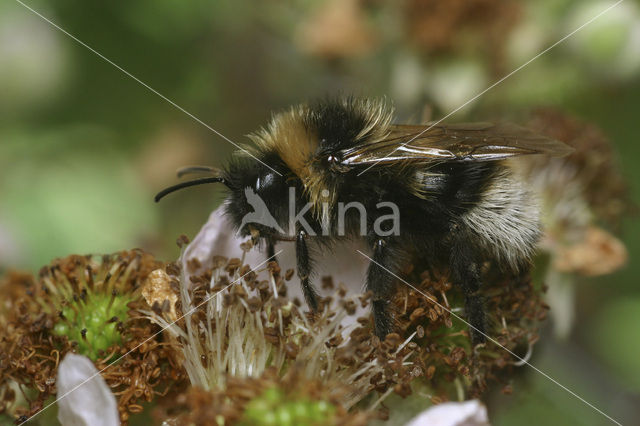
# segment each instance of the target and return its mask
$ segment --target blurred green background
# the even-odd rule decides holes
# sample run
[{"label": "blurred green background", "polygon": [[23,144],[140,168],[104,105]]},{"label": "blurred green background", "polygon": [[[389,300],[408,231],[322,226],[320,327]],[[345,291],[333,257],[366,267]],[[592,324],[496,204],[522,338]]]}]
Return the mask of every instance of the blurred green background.
[{"label": "blurred green background", "polygon": [[[312,98],[338,92],[389,97],[396,105],[400,122],[442,117],[609,6],[609,1],[406,0],[390,3],[379,0],[218,1],[134,0],[126,3],[68,0],[31,0],[25,3],[238,144],[247,142],[245,135],[267,122],[272,111]],[[158,205],[151,200],[156,191],[175,181],[175,169],[187,164],[223,165],[233,146],[13,0],[0,2],[0,271],[12,268],[36,270],[53,258],[71,253],[106,252],[140,246],[167,260],[177,257],[176,237],[183,233],[192,238],[222,197],[214,187],[201,187],[175,194]],[[640,102],[640,4],[627,0],[451,117],[448,121],[495,119],[519,120],[535,107],[553,106],[600,127],[615,144],[623,173],[631,187],[633,200],[640,200],[638,121]],[[566,339],[555,339],[548,326],[531,363],[624,424],[637,424],[640,413],[640,272],[640,223],[632,216],[623,224],[621,236],[629,251],[630,262],[623,270],[603,278],[578,280],[575,331]],[[497,425],[611,424],[607,419],[535,371],[524,367],[511,396],[495,395],[489,398],[490,419]]]}]

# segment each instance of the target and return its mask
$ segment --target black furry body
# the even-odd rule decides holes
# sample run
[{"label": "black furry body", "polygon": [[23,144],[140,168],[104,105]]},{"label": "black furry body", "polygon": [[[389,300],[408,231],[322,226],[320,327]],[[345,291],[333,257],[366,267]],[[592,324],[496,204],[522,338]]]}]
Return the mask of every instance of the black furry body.
[{"label": "black furry body", "polygon": [[[373,252],[373,260],[367,273],[366,288],[373,293],[373,311],[376,334],[382,338],[393,330],[393,321],[388,308],[398,281],[393,275],[401,275],[403,267],[414,259],[428,259],[429,267],[450,269],[452,281],[465,293],[467,317],[474,329],[472,335],[475,342],[484,341],[485,318],[480,294],[480,263],[495,258],[479,240],[480,236],[461,221],[461,217],[478,205],[484,191],[497,176],[497,172],[502,166],[500,162],[464,162],[435,164],[428,169],[434,175],[425,179],[424,184],[428,197],[419,197],[407,184],[425,167],[408,165],[400,167],[375,167],[358,177],[361,168],[342,172],[331,160],[338,162],[341,151],[361,143],[355,137],[364,124],[362,118],[340,104],[320,104],[312,108],[305,124],[317,134],[320,142],[316,152],[319,158],[308,166],[325,175],[327,184],[336,195],[328,210],[331,224],[329,235],[323,235],[320,219],[310,212],[304,217],[318,235],[311,237],[300,228],[294,231],[298,256],[298,270],[307,302],[313,310],[318,306],[317,296],[312,283],[313,264],[306,240],[312,238],[329,246],[334,241],[347,238],[364,238]],[[230,165],[224,174],[230,190],[226,208],[228,214],[237,225],[252,208],[245,201],[241,191],[247,186],[259,193],[282,228],[286,230],[288,223],[288,188],[295,185],[298,207],[311,202],[302,183],[291,169],[274,152],[262,152],[260,159],[280,172],[282,177],[252,159],[243,159]],[[400,235],[379,237],[372,231],[378,210],[375,206],[382,201],[395,203],[400,209]],[[354,209],[346,211],[346,235],[339,235],[337,205],[354,201],[361,203],[368,213],[365,237],[360,235],[361,225],[359,212]],[[268,245],[284,237],[271,230],[255,226]]]}]

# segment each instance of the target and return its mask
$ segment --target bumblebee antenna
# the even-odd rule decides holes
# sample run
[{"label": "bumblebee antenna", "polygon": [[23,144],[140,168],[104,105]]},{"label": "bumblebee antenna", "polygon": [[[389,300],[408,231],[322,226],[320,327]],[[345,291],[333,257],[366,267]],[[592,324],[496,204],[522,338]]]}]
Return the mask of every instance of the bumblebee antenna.
[{"label": "bumblebee antenna", "polygon": [[211,183],[222,183],[228,186],[226,180],[222,177],[217,176],[213,177],[207,177],[195,179],[187,181],[168,187],[156,194],[154,198],[155,202],[157,202],[167,195],[178,190],[189,187],[199,185]]},{"label": "bumblebee antenna", "polygon": [[207,166],[188,166],[181,168],[177,171],[177,175],[179,178],[184,176],[188,174],[201,173],[217,173],[220,171],[215,168]]}]

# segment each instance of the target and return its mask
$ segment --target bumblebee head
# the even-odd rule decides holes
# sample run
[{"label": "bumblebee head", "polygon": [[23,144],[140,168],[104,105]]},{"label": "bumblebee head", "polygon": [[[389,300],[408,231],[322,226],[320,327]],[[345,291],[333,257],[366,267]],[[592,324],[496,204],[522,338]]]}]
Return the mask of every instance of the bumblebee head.
[{"label": "bumblebee head", "polygon": [[253,229],[264,235],[275,233],[285,233],[283,229],[288,226],[288,204],[290,187],[296,187],[297,183],[284,168],[278,166],[277,158],[270,159],[262,163],[250,158],[241,158],[233,161],[228,165],[224,173],[224,179],[229,190],[225,205],[227,216],[241,236],[248,236]]},{"label": "bumblebee head", "polygon": [[[224,170],[203,166],[191,166],[178,170],[178,178],[193,173],[205,173],[209,176],[192,179],[169,187],[159,192],[155,198],[156,202],[171,193],[192,186],[211,183],[222,183],[227,188],[227,196],[225,202],[226,213],[237,232],[243,236],[249,236],[252,230],[264,234],[283,233],[288,221],[290,186],[297,190],[299,185],[296,181],[281,163],[277,157],[271,158],[262,157],[260,161],[242,155],[230,162]],[[268,164],[273,164],[275,168]]]}]

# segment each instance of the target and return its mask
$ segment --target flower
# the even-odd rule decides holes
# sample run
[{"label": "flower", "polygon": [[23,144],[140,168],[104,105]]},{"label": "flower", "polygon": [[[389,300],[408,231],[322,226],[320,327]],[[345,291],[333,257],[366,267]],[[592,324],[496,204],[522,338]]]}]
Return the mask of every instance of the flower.
[{"label": "flower", "polygon": [[[347,290],[341,286],[335,287],[330,280],[325,280],[325,287],[334,289],[332,296],[323,299],[321,311],[314,315],[303,312],[300,302],[291,300],[287,295],[293,271],[283,272],[277,263],[263,261],[252,268],[238,258],[212,257],[209,262],[212,266],[206,268],[195,258],[185,260],[186,256],[199,250],[193,243],[186,248],[180,261],[152,274],[167,279],[166,284],[154,283],[155,288],[172,289],[179,298],[174,305],[170,294],[164,301],[157,297],[152,310],[143,312],[169,333],[173,347],[179,351],[191,383],[197,390],[190,390],[185,400],[189,407],[186,414],[173,419],[178,425],[189,420],[207,424],[203,419],[223,418],[227,421],[237,421],[264,406],[260,399],[263,393],[280,395],[290,410],[330,405],[331,414],[356,423],[371,416],[353,408],[376,391],[383,392],[383,397],[397,389],[406,389],[407,383],[416,373],[410,359],[415,351],[407,346],[410,339],[403,341],[395,334],[382,343],[373,334],[368,319],[353,319],[347,327],[344,318],[356,316],[358,306],[364,309],[368,306],[368,297],[347,296]],[[191,403],[191,399],[223,402],[202,404],[200,410]],[[243,243],[243,258],[251,248],[251,243]],[[177,313],[177,322],[170,313],[174,306]],[[379,404],[381,398],[370,402],[373,408]],[[209,240],[200,235],[193,242]],[[193,272],[186,272],[181,265]],[[202,232],[210,232],[210,227]]]},{"label": "flower", "polygon": [[181,410],[182,414],[174,418],[158,417],[170,425],[215,425],[225,423],[256,426],[277,425],[329,425],[338,424],[348,426],[364,426],[372,416],[365,412],[348,412],[342,407],[338,392],[321,384],[320,380],[311,380],[303,379],[297,374],[300,370],[293,370],[282,377],[271,367],[259,378],[249,378],[231,377],[224,389],[215,389],[207,391],[198,387],[192,387],[177,399],[177,406],[172,406],[173,410]]},{"label": "flower", "polygon": [[68,353],[63,359],[58,368],[57,378],[58,410],[58,419],[64,426],[115,426],[120,425],[117,401],[111,391],[91,360],[85,356]]},{"label": "flower", "polygon": [[[163,394],[183,378],[183,371],[178,362],[155,335],[159,329],[137,312],[138,308],[148,307],[140,295],[139,288],[153,269],[162,264],[137,249],[104,256],[70,256],[56,260],[41,269],[38,279],[28,274],[9,274],[1,283],[3,293],[8,297],[0,312],[0,381],[0,395],[9,395],[0,407],[16,416],[30,416],[41,410],[47,399],[56,393],[56,377],[60,360],[71,351],[91,359],[117,397],[122,422],[126,421],[130,413],[142,412],[141,401],[150,401],[158,394]],[[26,404],[15,406],[10,393],[2,391],[17,386],[27,397]]]},{"label": "flower", "polygon": [[[6,298],[0,306],[0,360],[2,408],[17,416],[28,416],[40,410],[51,395],[65,393],[56,388],[56,377],[66,377],[58,361],[73,350],[84,353],[114,393],[121,422],[142,410],[140,402],[175,389],[171,399],[156,400],[155,417],[171,425],[267,422],[306,424],[318,423],[360,425],[375,417],[386,418],[394,414],[380,404],[392,394],[419,399],[420,406],[478,397],[495,381],[504,383],[523,362],[513,360],[511,352],[527,358],[538,338],[537,327],[546,314],[541,287],[534,284],[526,271],[516,276],[505,275],[497,265],[486,264],[483,293],[493,340],[472,348],[466,323],[459,318],[464,308],[464,295],[451,285],[448,269],[424,271],[415,264],[402,272],[410,286],[399,285],[390,303],[395,313],[396,331],[381,342],[374,334],[368,308],[370,295],[360,293],[366,263],[353,247],[339,247],[320,269],[321,273],[334,271],[340,280],[336,285],[330,276],[322,276],[323,295],[318,313],[305,312],[294,270],[285,266],[293,263],[291,246],[278,245],[278,262],[270,261],[253,249],[251,241],[241,242],[218,209],[176,262],[164,264],[139,251],[126,251],[99,258],[92,256],[68,256],[42,269],[38,279],[26,274],[9,274],[2,285]],[[16,405],[15,386],[26,395],[28,406]],[[157,336],[161,326],[165,335]],[[80,363],[76,368],[88,372]]]},{"label": "flower", "polygon": [[[636,210],[630,200],[629,187],[620,170],[612,143],[600,129],[562,112],[550,108],[534,111],[528,125],[532,130],[564,142],[576,150],[570,155],[565,157],[551,159],[533,155],[522,162],[524,171],[541,195],[543,206],[546,229],[552,232],[560,232],[573,233],[576,227],[583,228],[590,223],[605,227],[615,232],[620,230],[621,219]],[[577,210],[572,216],[568,216],[573,210]]]},{"label": "flower", "polygon": [[435,0],[409,0],[404,4],[403,11],[407,36],[411,42],[424,52],[431,53],[463,53],[471,51],[481,51],[486,53],[495,69],[499,69],[503,64],[504,47],[509,35],[521,16],[522,5],[513,1],[483,0],[451,0],[447,2],[439,2]]},{"label": "flower", "polygon": [[302,20],[296,31],[296,40],[301,49],[321,58],[332,59],[338,59],[361,55],[368,53],[375,47],[376,35],[367,19],[366,11],[361,1],[357,0],[332,0],[323,4],[316,10]]},{"label": "flower", "polygon": [[564,142],[576,149],[571,155],[561,158],[545,158],[534,156],[521,160],[522,171],[541,201],[543,225],[545,232],[540,248],[550,259],[545,280],[549,288],[548,301],[554,321],[554,329],[557,336],[566,337],[571,330],[573,323],[575,282],[580,276],[585,277],[609,274],[621,268],[626,262],[628,257],[625,245],[614,235],[620,231],[622,219],[636,209],[629,200],[628,185],[619,170],[612,145],[605,135],[596,127],[554,109],[541,109],[533,113],[529,125],[532,129]]},{"label": "flower", "polygon": [[[396,314],[396,330],[402,338],[416,333],[410,345],[417,352],[413,360],[415,366],[420,368],[419,380],[412,382],[414,386],[419,383],[427,388],[420,392],[429,394],[432,403],[479,397],[495,383],[508,383],[509,378],[525,363],[511,355],[516,354],[526,362],[539,338],[538,327],[546,317],[547,308],[543,300],[543,287],[534,283],[528,273],[512,276],[502,271],[498,265],[486,265],[487,269],[482,291],[489,327],[486,332],[491,338],[485,343],[472,347],[469,337],[469,328],[464,318],[464,296],[451,285],[447,271],[409,272],[413,288],[400,292],[393,302]],[[408,396],[410,389],[404,389]]]},{"label": "flower", "polygon": [[[174,424],[203,423],[218,418],[227,421],[243,421],[255,405],[273,413],[284,408],[262,401],[262,395],[279,395],[275,400],[288,407],[326,402],[332,405],[338,413],[373,416],[372,409],[392,393],[407,397],[418,389],[424,405],[481,395],[494,380],[504,382],[521,363],[503,348],[526,357],[537,340],[537,326],[546,314],[541,287],[534,285],[527,273],[506,277],[497,265],[488,265],[485,299],[491,324],[499,324],[492,333],[502,348],[490,342],[472,349],[466,324],[454,317],[463,310],[464,296],[450,285],[448,271],[407,270],[406,275],[416,290],[400,285],[393,301],[398,334],[390,334],[383,343],[374,336],[368,310],[369,296],[358,292],[366,264],[351,262],[335,268],[336,273],[350,281],[350,286],[334,285],[332,279],[324,278],[325,294],[320,312],[311,315],[295,294],[298,289],[293,270],[284,267],[291,260],[286,253],[278,253],[278,263],[270,262],[249,243],[237,239],[220,210],[216,210],[193,241],[185,247],[179,261],[151,273],[161,281],[154,284],[157,293],[150,292],[149,300],[155,308],[144,313],[168,331],[173,346],[183,358],[192,388],[180,398],[183,414],[160,414],[159,418]],[[321,389],[315,397],[306,398],[304,389]],[[387,417],[387,409],[378,409],[378,416]],[[222,257],[213,253],[239,257]],[[329,263],[324,271],[332,271]]]}]

